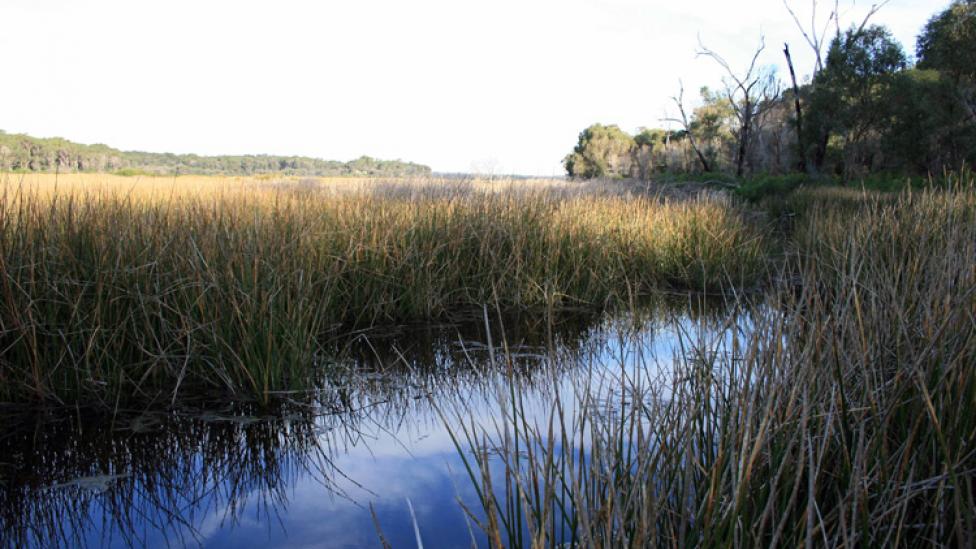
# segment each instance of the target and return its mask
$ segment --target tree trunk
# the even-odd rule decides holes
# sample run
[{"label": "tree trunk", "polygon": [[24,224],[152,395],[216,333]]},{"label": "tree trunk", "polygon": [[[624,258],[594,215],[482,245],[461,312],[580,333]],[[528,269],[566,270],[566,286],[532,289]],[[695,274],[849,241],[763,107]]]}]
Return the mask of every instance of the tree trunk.
[{"label": "tree trunk", "polygon": [[744,169],[744,163],[747,145],[746,144],[748,136],[748,127],[744,125],[740,135],[739,149],[737,155],[736,177],[742,177]]},{"label": "tree trunk", "polygon": [[704,172],[710,172],[711,170],[709,165],[706,159],[698,147],[689,130],[688,134],[691,145],[697,155],[702,166]]},{"label": "tree trunk", "polygon": [[784,44],[784,52],[788,65],[794,92],[794,102],[796,117],[796,130],[798,153],[798,168],[801,173],[807,173],[806,150],[804,139],[802,120],[802,112],[800,98],[800,94],[788,44]]},{"label": "tree trunk", "polygon": [[814,156],[815,169],[821,172],[826,158],[826,153],[829,140],[829,133],[825,131],[822,131],[818,141]]},{"label": "tree trunk", "polygon": [[740,131],[739,144],[737,156],[736,177],[741,178],[744,172],[744,165],[751,125],[753,113],[752,112],[752,107],[747,97],[744,109],[744,115],[742,118],[742,127]]}]

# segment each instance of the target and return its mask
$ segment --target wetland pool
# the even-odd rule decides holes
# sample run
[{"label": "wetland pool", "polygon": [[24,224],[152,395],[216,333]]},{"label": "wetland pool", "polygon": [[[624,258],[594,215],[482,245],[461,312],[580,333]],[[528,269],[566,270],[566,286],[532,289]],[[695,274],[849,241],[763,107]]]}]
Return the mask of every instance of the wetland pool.
[{"label": "wetland pool", "polygon": [[516,392],[523,419],[544,426],[555,412],[557,400],[563,414],[572,415],[582,406],[598,406],[604,414],[626,405],[617,390],[621,379],[643,379],[656,390],[647,398],[667,398],[670,368],[691,342],[715,352],[726,352],[731,333],[743,325],[720,307],[685,304],[681,307],[655,307],[645,311],[541,325],[523,319],[502,324],[492,321],[405,328],[384,334],[366,332],[337,344],[340,366],[333,365],[313,399],[292,399],[270,413],[240,405],[202,409],[184,406],[162,413],[119,412],[112,417],[92,418],[80,410],[7,421],[0,443],[0,547],[383,547],[381,537],[393,547],[485,547],[489,541],[476,523],[483,513],[462,453],[472,451],[460,434],[475,424],[501,433]]}]

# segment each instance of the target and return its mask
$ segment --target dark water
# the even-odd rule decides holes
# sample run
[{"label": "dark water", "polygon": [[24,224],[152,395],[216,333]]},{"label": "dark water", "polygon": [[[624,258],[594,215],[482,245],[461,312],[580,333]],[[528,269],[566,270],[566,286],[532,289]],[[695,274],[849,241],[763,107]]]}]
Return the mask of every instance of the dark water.
[{"label": "dark water", "polygon": [[92,418],[81,412],[44,417],[5,418],[0,443],[0,547],[142,546],[271,547],[381,547],[379,532],[394,547],[418,547],[418,535],[425,547],[486,546],[486,538],[462,509],[462,502],[477,518],[481,508],[451,432],[459,433],[461,424],[492,425],[500,421],[513,382],[518,388],[529,417],[546,420],[556,393],[570,412],[581,384],[610,395],[617,377],[633,375],[658,376],[665,385],[669,368],[686,339],[723,339],[719,324],[725,312],[685,306],[655,308],[644,314],[568,320],[554,326],[520,319],[487,329],[484,322],[403,330],[390,334],[364,334],[341,342],[342,365],[330,368],[324,388],[314,399],[298,398],[269,414],[240,406],[203,410],[188,408],[164,414],[120,413],[115,418]]}]

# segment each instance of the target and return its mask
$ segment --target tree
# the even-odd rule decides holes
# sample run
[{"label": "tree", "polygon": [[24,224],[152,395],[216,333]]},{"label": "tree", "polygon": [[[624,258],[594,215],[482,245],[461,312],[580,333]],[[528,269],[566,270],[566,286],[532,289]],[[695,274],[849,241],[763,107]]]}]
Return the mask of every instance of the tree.
[{"label": "tree", "polygon": [[[814,79],[818,72],[824,68],[823,59],[823,48],[828,43],[827,38],[831,25],[835,28],[835,39],[841,35],[841,16],[839,4],[839,0],[834,0],[833,8],[822,22],[822,27],[818,22],[818,15],[820,11],[817,0],[811,0],[811,9],[809,23],[809,27],[805,27],[788,0],[783,0],[784,5],[804,39],[813,51],[815,55],[815,63],[812,73]],[[858,33],[866,28],[870,20],[890,0],[885,0],[877,4],[873,4],[857,28]]]},{"label": "tree", "polygon": [[919,69],[932,69],[949,74],[954,79],[976,79],[976,0],[956,0],[945,10],[928,21],[918,38],[916,52]]},{"label": "tree", "polygon": [[672,98],[679,110],[680,118],[667,118],[664,120],[681,124],[685,134],[701,165],[704,172],[708,172],[712,171],[709,162],[699,146],[692,129],[693,121],[688,116],[684,107],[683,97],[684,93],[683,83],[679,79],[679,94]]},{"label": "tree", "polygon": [[734,133],[737,145],[736,160],[736,177],[743,176],[745,162],[755,124],[774,103],[775,98],[779,95],[779,86],[772,69],[758,67],[758,60],[765,47],[765,42],[762,37],[758,46],[746,71],[741,74],[736,73],[722,56],[699,43],[699,56],[709,57],[725,70],[726,76],[723,80],[725,94],[728,99],[737,123]]},{"label": "tree", "polygon": [[[784,5],[807,44],[814,51],[815,59],[811,79],[816,81],[816,76],[823,67],[823,50],[831,25],[835,26],[835,39],[841,35],[841,27],[839,1],[834,1],[833,8],[822,22],[822,28],[818,22],[819,9],[817,0],[811,0],[811,9],[809,23],[809,27],[805,27],[788,0],[783,0]],[[788,43],[784,43],[784,52],[792,82],[795,117],[794,124],[797,142],[798,160],[798,167],[801,172],[811,171],[812,166],[808,162],[807,156],[808,150],[803,122],[802,94],[797,79],[794,65]],[[870,20],[889,0],[885,0],[878,4],[873,4],[859,25],[858,32],[865,28]],[[822,160],[821,147],[817,146],[819,161],[814,164],[818,169]],[[822,138],[818,142],[823,143]]]},{"label": "tree", "polygon": [[0,170],[20,170],[66,172],[73,171],[105,171],[124,170],[153,173],[236,174],[252,174],[280,172],[296,175],[316,175],[321,176],[363,173],[370,175],[429,175],[431,171],[429,167],[407,162],[380,160],[364,157],[347,163],[304,157],[283,157],[263,155],[217,156],[179,155],[168,153],[151,153],[135,151],[121,151],[102,144],[84,145],[59,138],[36,138],[26,135],[10,134],[0,131]]},{"label": "tree", "polygon": [[898,73],[893,80],[887,99],[891,115],[885,124],[885,130],[882,135],[882,147],[891,168],[918,173],[931,173],[959,167],[963,163],[971,164],[976,161],[976,125],[968,118],[965,105],[959,100],[954,80],[935,70],[909,69]]},{"label": "tree", "polygon": [[702,145],[703,151],[715,171],[720,171],[723,165],[726,166],[735,161],[735,141],[737,134],[735,111],[731,101],[725,93],[720,91],[714,91],[706,86],[700,89],[701,104],[693,110],[691,126],[691,132]]},{"label": "tree", "polygon": [[857,164],[870,168],[874,155],[864,147],[870,138],[877,137],[886,130],[885,121],[890,118],[889,97],[895,74],[906,67],[905,53],[886,28],[881,26],[872,26],[865,28],[851,28],[832,40],[824,67],[814,79],[807,128],[811,134],[807,141],[816,145],[814,160],[818,169],[822,168],[826,158],[827,148],[832,138],[837,138],[843,151],[842,169],[849,174]]},{"label": "tree", "polygon": [[632,137],[615,125],[593,124],[580,133],[574,152],[566,157],[563,162],[569,176],[585,178],[606,177],[624,177],[632,175],[633,155],[636,144]]},{"label": "tree", "polygon": [[971,123],[976,121],[976,0],[956,0],[945,10],[928,21],[917,41],[918,68],[923,69],[936,70],[952,79],[959,95],[959,99],[966,110]]},{"label": "tree", "polygon": [[634,164],[637,169],[637,177],[641,180],[647,180],[653,168],[653,162],[656,148],[666,140],[666,134],[665,130],[641,128],[638,133],[634,138],[635,145],[633,150],[634,160]]},{"label": "tree", "polygon": [[797,167],[802,174],[808,171],[808,167],[806,159],[806,148],[804,138],[803,122],[801,100],[801,95],[788,43],[784,43],[784,53],[787,63],[791,79],[793,95],[795,118],[795,132],[797,140],[796,146],[798,153],[798,163]]}]

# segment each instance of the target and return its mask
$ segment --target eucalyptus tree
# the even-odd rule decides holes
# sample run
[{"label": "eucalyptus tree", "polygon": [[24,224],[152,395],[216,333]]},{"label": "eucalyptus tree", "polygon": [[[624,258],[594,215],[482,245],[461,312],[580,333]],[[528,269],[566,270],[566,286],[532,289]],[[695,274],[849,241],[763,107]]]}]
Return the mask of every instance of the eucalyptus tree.
[{"label": "eucalyptus tree", "polygon": [[568,175],[572,177],[590,178],[603,177],[626,177],[632,175],[633,161],[633,153],[636,145],[633,137],[614,125],[593,124],[580,133],[577,144],[573,152],[563,159],[563,163]]},{"label": "eucalyptus tree", "polygon": [[708,172],[712,171],[712,167],[699,144],[696,138],[693,129],[693,118],[688,116],[687,112],[684,105],[684,88],[683,84],[679,79],[679,94],[671,98],[679,110],[680,118],[669,117],[663,120],[670,122],[675,122],[681,125],[688,140],[700,163],[703,172]]},{"label": "eucalyptus tree", "polygon": [[810,96],[809,137],[823,145],[816,152],[814,159],[817,167],[821,168],[826,160],[827,144],[834,138],[842,150],[842,169],[848,175],[858,165],[871,168],[875,153],[867,149],[866,144],[887,132],[890,120],[891,93],[897,73],[907,67],[907,61],[903,50],[885,27],[875,25],[864,28],[852,27],[833,39],[823,68],[815,78]]},{"label": "eucalyptus tree", "polygon": [[918,38],[916,54],[919,68],[936,70],[950,78],[955,85],[972,122],[976,121],[976,0],[956,0],[946,9],[929,20]]}]

